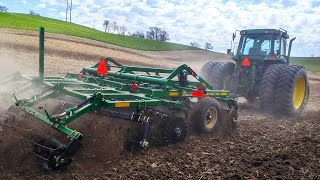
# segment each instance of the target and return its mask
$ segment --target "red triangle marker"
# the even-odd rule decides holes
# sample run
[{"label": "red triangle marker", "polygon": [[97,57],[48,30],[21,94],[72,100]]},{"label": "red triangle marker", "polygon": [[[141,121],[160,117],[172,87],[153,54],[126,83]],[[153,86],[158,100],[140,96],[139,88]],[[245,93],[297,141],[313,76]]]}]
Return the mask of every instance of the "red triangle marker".
[{"label": "red triangle marker", "polygon": [[101,57],[99,65],[97,69],[97,75],[100,76],[107,76],[108,72],[105,61],[106,60],[102,57]]},{"label": "red triangle marker", "polygon": [[242,64],[243,67],[249,67],[251,64],[248,57],[245,57],[241,64]]}]

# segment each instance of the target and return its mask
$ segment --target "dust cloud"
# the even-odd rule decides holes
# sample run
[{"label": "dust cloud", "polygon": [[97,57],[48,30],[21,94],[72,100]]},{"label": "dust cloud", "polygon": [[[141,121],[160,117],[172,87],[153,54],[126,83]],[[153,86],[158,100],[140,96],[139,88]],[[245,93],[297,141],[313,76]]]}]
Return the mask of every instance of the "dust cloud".
[{"label": "dust cloud", "polygon": [[7,51],[5,47],[1,47],[0,45],[0,113],[6,110],[12,105],[13,105],[13,99],[12,94],[13,90],[12,86],[9,86],[10,82],[9,84],[3,83],[7,80],[9,80],[12,75],[18,71],[16,60],[12,57],[6,53]]}]

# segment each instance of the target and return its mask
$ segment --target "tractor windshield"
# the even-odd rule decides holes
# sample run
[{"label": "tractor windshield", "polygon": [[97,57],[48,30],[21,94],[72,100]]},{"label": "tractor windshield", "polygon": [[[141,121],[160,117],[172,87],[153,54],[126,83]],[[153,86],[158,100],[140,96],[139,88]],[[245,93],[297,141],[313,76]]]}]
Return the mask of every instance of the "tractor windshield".
[{"label": "tractor windshield", "polygon": [[269,54],[271,51],[271,44],[272,36],[269,34],[244,34],[246,35],[242,35],[240,41],[237,54],[240,55],[251,55],[264,56],[269,55]]}]

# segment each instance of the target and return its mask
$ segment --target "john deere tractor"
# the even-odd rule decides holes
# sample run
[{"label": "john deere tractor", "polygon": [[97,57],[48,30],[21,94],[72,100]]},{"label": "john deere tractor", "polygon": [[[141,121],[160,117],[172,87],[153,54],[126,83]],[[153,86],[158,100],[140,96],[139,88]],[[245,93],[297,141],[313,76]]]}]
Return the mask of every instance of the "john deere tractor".
[{"label": "john deere tractor", "polygon": [[[240,31],[240,38],[237,51],[233,57],[234,62],[211,61],[207,63],[202,67],[200,75],[216,89],[223,89],[228,90],[239,96],[245,97],[249,102],[259,100],[261,109],[265,112],[293,116],[298,115],[304,108],[308,99],[309,93],[309,84],[305,67],[298,65],[291,65],[289,62],[292,43],[296,38],[291,39],[288,46],[287,44],[289,37],[286,30],[280,29],[253,29],[249,30],[244,30]],[[237,34],[233,33],[233,42]]]}]

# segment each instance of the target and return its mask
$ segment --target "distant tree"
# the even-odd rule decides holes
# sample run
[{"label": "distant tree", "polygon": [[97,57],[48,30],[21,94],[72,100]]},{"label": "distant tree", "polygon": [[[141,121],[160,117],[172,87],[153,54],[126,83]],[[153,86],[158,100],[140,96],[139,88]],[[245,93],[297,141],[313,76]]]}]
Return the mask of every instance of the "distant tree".
[{"label": "distant tree", "polygon": [[[110,22],[107,20],[105,20],[103,24],[104,29],[105,27],[105,32],[110,28],[108,27]],[[109,32],[109,31],[108,30],[108,32]]]},{"label": "distant tree", "polygon": [[200,46],[201,45],[197,42],[190,42],[190,45],[193,47],[199,48]]},{"label": "distant tree", "polygon": [[133,33],[130,35],[134,37],[145,38],[145,34],[142,32],[137,31]]},{"label": "distant tree", "polygon": [[5,6],[0,6],[0,12],[7,12],[9,9]]},{"label": "distant tree", "polygon": [[30,10],[29,13],[30,15],[41,16],[33,10]]},{"label": "distant tree", "polygon": [[213,48],[212,44],[208,42],[207,43],[206,42],[204,46],[206,50],[212,50]]},{"label": "distant tree", "polygon": [[169,38],[169,34],[164,30],[162,30],[160,34],[160,41],[166,41],[171,40]]},{"label": "distant tree", "polygon": [[310,54],[310,57],[315,57],[315,55],[314,54]]},{"label": "distant tree", "polygon": [[149,31],[146,32],[146,35],[147,39],[158,40],[159,40],[159,39],[161,28],[157,27],[149,27]]},{"label": "distant tree", "polygon": [[111,27],[114,33],[116,33],[118,31],[119,33],[119,28],[116,21],[115,21],[109,25],[111,26]]},{"label": "distant tree", "polygon": [[107,33],[108,32],[112,31],[113,28],[112,23],[109,23],[109,25],[107,29]]},{"label": "distant tree", "polygon": [[169,40],[169,35],[166,31],[161,29],[162,28],[156,27],[149,27],[149,31],[146,32],[146,38],[149,39],[161,41],[165,41]]},{"label": "distant tree", "polygon": [[127,27],[123,25],[119,26],[119,34],[124,35],[125,35],[127,31]]}]

